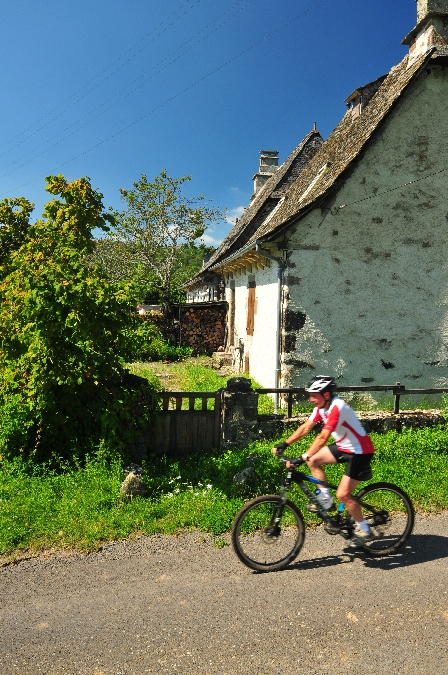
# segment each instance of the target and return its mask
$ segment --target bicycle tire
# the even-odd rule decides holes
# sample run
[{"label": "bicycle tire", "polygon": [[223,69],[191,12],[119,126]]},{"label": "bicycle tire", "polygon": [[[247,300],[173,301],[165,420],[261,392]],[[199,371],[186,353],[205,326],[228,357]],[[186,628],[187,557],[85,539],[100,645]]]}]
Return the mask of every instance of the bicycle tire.
[{"label": "bicycle tire", "polygon": [[[361,506],[364,517],[375,535],[375,539],[361,547],[364,552],[373,557],[378,557],[390,555],[396,552],[405,544],[412,532],[414,524],[414,511],[412,503],[408,495],[396,485],[385,482],[380,482],[366,486],[356,494]],[[364,506],[363,502],[375,508],[376,514]]]},{"label": "bicycle tire", "polygon": [[271,525],[275,510],[281,503],[279,495],[265,495],[251,500],[242,507],[235,518],[232,529],[231,538],[234,551],[242,563],[253,570],[265,572],[282,570],[296,558],[303,544],[305,535],[305,527],[302,515],[296,506],[288,500],[284,504],[281,519],[281,524]]}]

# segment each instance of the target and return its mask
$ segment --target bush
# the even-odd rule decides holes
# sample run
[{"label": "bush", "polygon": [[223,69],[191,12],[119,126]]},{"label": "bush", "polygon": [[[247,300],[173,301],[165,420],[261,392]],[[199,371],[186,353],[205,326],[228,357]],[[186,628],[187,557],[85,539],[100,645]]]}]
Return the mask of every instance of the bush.
[{"label": "bush", "polygon": [[[97,265],[87,263],[93,247],[92,229],[105,228],[110,217],[104,212],[100,194],[93,190],[87,177],[68,184],[62,176],[47,178],[48,192],[61,197],[46,204],[42,219],[24,228],[23,213],[30,215],[33,206],[28,203],[21,213],[17,213],[17,200],[3,200],[0,204],[0,234],[7,229],[10,239],[18,230],[20,237],[8,247],[8,254],[0,259],[0,420],[0,454],[9,457],[20,455],[42,461],[53,457],[66,458],[81,457],[106,443],[109,448],[124,448],[129,436],[137,432],[142,416],[150,416],[155,408],[155,397],[149,384],[137,390],[125,381],[124,360],[131,354],[127,331],[132,321],[128,306],[134,304],[130,287],[107,282]],[[20,219],[21,228],[13,228],[14,222]],[[138,419],[133,416],[133,410],[139,410]]]},{"label": "bush", "polygon": [[157,314],[153,312],[144,317],[136,316],[133,326],[129,331],[129,339],[132,344],[132,356],[135,361],[157,361],[162,360],[177,361],[191,356],[193,352],[193,348],[172,345],[164,338],[158,326],[154,321],[152,314]]}]

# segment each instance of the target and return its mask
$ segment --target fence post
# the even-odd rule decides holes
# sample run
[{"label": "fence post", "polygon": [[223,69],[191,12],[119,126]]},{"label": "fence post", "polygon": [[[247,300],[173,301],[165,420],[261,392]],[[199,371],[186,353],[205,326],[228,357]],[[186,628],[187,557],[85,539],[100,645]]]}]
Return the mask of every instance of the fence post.
[{"label": "fence post", "polygon": [[292,392],[288,392],[287,405],[287,417],[290,418],[292,417],[293,397],[293,396]]},{"label": "fence post", "polygon": [[243,448],[252,442],[258,439],[258,393],[252,390],[251,383],[247,378],[235,377],[228,380],[227,387],[221,391],[221,449],[238,448]]},{"label": "fence post", "polygon": [[400,398],[399,388],[400,389],[405,389],[405,387],[401,385],[401,383],[400,382],[396,382],[396,386],[399,390],[395,389],[393,390],[394,396],[394,414],[399,414]]}]

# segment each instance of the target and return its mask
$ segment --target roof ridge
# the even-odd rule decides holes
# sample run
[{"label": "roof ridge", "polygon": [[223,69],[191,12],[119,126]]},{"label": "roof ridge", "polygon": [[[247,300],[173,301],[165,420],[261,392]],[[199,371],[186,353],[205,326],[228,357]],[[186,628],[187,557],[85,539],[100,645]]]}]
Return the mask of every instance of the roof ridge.
[{"label": "roof ridge", "polygon": [[[252,201],[246,208],[243,214],[237,221],[232,229],[224,239],[221,244],[207,262],[205,266],[196,274],[194,278],[204,272],[217,262],[218,258],[227,251],[231,244],[235,244],[246,228],[255,218],[284,177],[294,161],[306,146],[310,140],[318,137],[322,138],[320,134],[317,130],[311,130],[294,149],[285,160],[260,189]],[[278,201],[281,197],[273,197]]]},{"label": "roof ridge", "polygon": [[[418,59],[408,65],[409,55],[405,56],[400,63],[391,68],[386,78],[358,118],[353,120],[349,109],[333,131],[288,190],[285,199],[276,214],[270,219],[269,227],[265,228],[261,225],[250,239],[253,241],[266,236],[296,217],[330,189],[338,178],[356,158],[407,87],[434,51],[432,47]],[[329,170],[323,172],[321,178],[312,185],[319,172],[325,164],[329,165]]]}]

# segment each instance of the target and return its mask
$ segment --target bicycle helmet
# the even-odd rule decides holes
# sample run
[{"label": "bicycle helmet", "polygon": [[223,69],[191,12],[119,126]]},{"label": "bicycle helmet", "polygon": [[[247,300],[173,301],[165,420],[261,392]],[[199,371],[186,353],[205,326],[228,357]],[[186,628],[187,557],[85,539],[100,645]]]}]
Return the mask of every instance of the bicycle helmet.
[{"label": "bicycle helmet", "polygon": [[310,380],[305,387],[305,391],[309,393],[323,393],[329,391],[332,396],[337,385],[336,384],[332,377],[321,375],[317,375]]}]

